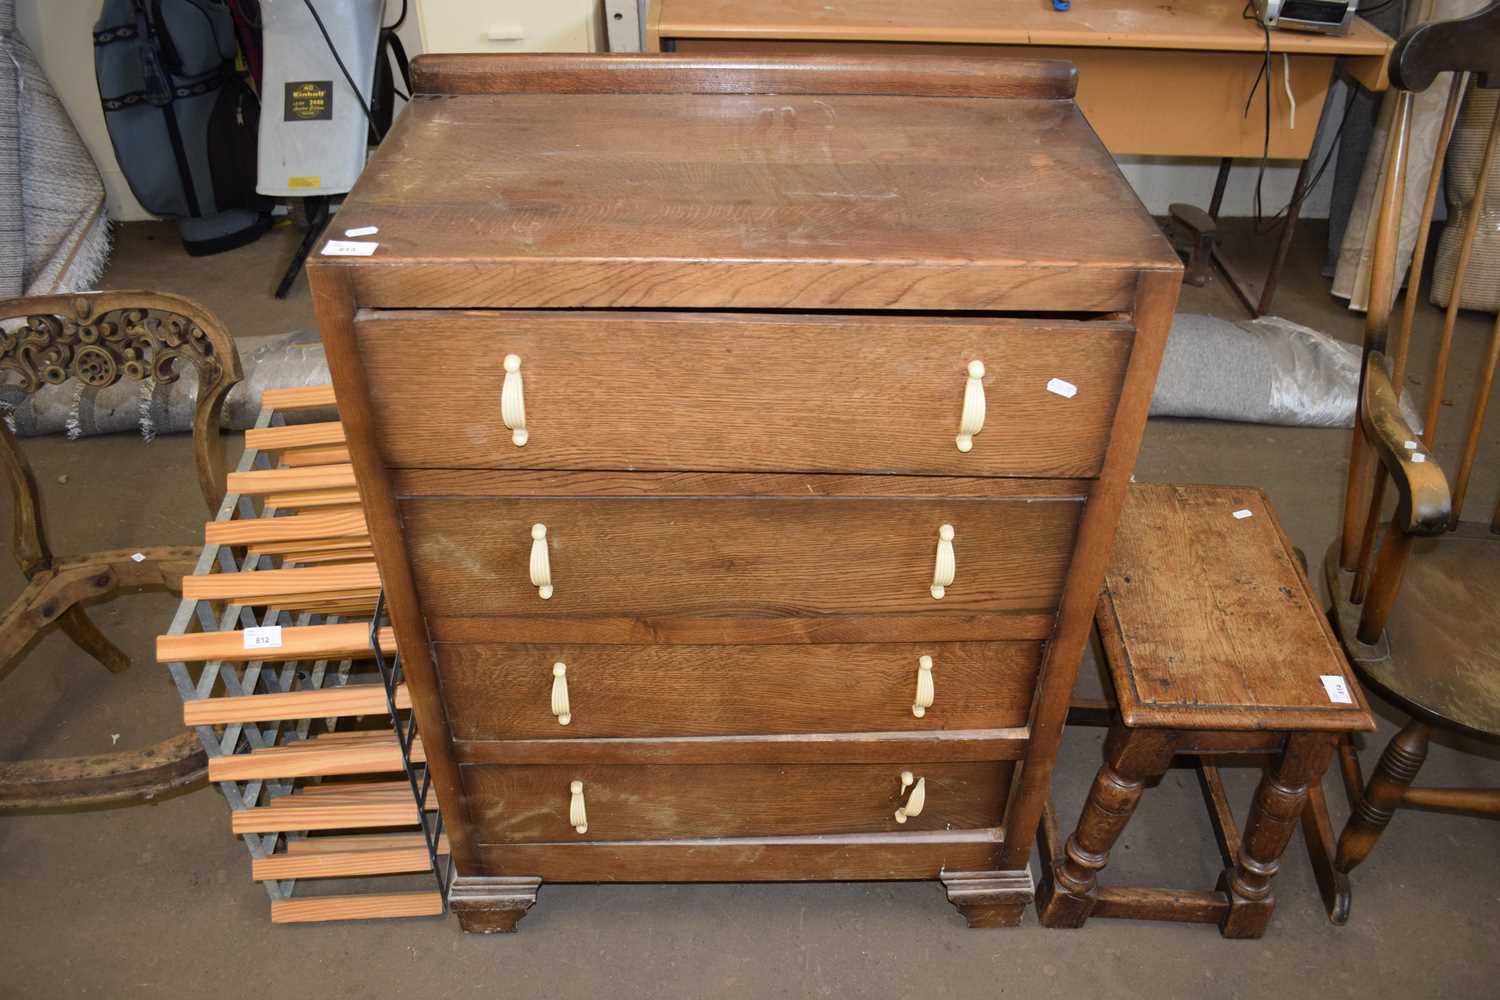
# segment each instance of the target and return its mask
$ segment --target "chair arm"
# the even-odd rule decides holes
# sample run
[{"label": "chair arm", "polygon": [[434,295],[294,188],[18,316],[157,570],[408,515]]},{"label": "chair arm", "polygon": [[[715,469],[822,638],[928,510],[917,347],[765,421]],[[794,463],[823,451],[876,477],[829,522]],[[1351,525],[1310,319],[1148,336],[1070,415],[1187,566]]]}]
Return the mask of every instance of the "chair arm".
[{"label": "chair arm", "polygon": [[1385,356],[1376,350],[1366,354],[1360,414],[1363,433],[1394,481],[1398,494],[1398,504],[1392,524],[1409,535],[1437,535],[1446,530],[1452,507],[1452,499],[1444,473],[1406,422],[1386,368]]}]

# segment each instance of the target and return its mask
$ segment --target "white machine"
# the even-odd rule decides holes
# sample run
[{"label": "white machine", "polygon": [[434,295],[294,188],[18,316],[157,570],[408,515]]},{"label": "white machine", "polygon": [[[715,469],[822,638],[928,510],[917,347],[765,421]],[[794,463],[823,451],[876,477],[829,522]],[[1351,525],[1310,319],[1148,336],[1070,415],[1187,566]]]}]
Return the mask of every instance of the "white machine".
[{"label": "white machine", "polygon": [[264,61],[256,191],[271,197],[306,197],[344,194],[350,190],[365,165],[370,124],[369,111],[385,0],[261,0]]}]

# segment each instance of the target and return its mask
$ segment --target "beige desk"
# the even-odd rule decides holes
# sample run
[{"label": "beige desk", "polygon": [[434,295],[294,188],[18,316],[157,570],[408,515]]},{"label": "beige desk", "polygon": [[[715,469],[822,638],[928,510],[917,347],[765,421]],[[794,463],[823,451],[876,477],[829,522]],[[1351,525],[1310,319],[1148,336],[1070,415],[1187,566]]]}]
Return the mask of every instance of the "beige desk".
[{"label": "beige desk", "polygon": [[[1308,180],[1310,156],[1328,92],[1339,68],[1367,89],[1384,90],[1392,39],[1357,17],[1348,36],[1333,36],[1277,30],[1270,33],[1272,116],[1266,129],[1263,81],[1248,114],[1244,108],[1265,62],[1266,33],[1242,15],[1244,0],[1182,0],[1160,3],[1138,0],[1074,0],[1071,11],[1057,12],[1043,0],[655,0],[647,25],[647,50],[703,54],[786,52],[993,52],[998,56],[1067,59],[1079,68],[1077,104],[1112,154],[1221,158],[1221,166],[1208,214],[1216,218],[1233,159],[1296,159],[1303,162],[1270,269],[1263,283],[1245,281],[1216,251],[1215,256],[1232,288],[1255,316],[1268,312]],[[1295,127],[1286,88],[1295,96]]]},{"label": "beige desk", "polygon": [[[1113,154],[1254,158],[1262,156],[1265,127],[1259,96],[1248,117],[1243,108],[1264,59],[1265,35],[1254,22],[1242,18],[1243,0],[1155,3],[1124,0],[1077,0],[1069,12],[1055,12],[1047,0],[697,0],[657,0],[648,25],[647,49],[688,53],[900,50],[926,52],[983,47],[999,54],[1068,59],[1079,68],[1078,105]],[[1367,89],[1383,89],[1391,39],[1357,18],[1349,35],[1340,37],[1282,31],[1271,31],[1273,112],[1269,152],[1274,159],[1306,159],[1337,61]],[[1288,70],[1297,105],[1295,129],[1291,128],[1283,75]]]}]

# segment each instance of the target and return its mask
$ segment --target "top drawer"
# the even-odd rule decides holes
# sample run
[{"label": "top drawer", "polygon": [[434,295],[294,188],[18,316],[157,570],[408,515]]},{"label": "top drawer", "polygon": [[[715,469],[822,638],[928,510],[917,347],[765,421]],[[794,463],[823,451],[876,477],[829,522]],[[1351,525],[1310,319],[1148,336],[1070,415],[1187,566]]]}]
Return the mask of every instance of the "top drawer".
[{"label": "top drawer", "polygon": [[[997,319],[861,316],[756,316],[736,314],[366,310],[357,315],[356,328],[385,462],[395,468],[876,472],[1091,478],[1100,470],[1131,344],[1131,325],[1119,320]],[[957,446],[972,363],[982,362],[982,426],[966,453]],[[511,426],[524,411],[524,436],[507,426],[501,403],[507,355],[519,358],[520,406],[511,406]],[[430,378],[434,355],[464,359]]]}]

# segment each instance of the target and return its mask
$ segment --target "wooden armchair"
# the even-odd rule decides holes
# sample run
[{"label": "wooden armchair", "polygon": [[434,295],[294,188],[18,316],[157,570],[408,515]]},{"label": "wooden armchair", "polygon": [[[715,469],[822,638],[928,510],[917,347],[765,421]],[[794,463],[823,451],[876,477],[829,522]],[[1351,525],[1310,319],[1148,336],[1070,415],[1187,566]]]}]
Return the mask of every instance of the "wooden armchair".
[{"label": "wooden armchair", "polygon": [[[104,388],[122,380],[172,382],[189,366],[199,377],[193,432],[199,485],[212,515],[224,498],[225,476],[219,426],[225,398],[242,376],[237,352],[226,330],[201,305],[177,296],[141,291],[117,291],[0,300],[0,386],[11,400],[75,378],[90,387]],[[0,618],[0,680],[4,679],[43,633],[55,627],[112,673],[125,670],[131,661],[88,617],[84,604],[154,587],[180,592],[182,576],[193,572],[199,548],[158,546],[56,558],[48,542],[36,480],[9,427],[0,419],[0,468],[9,484],[14,508],[12,550],[28,585]],[[147,798],[196,781],[207,764],[195,733],[186,731],[145,749],[91,756],[0,764],[0,810],[79,807]]]},{"label": "wooden armchair", "polygon": [[[1500,2],[1466,18],[1422,25],[1403,37],[1392,54],[1391,77],[1399,93],[1378,217],[1358,419],[1352,440],[1341,538],[1330,549],[1324,565],[1336,629],[1360,680],[1410,715],[1410,720],[1386,748],[1367,784],[1351,742],[1344,740],[1338,753],[1352,814],[1334,848],[1315,814],[1306,820],[1330,914],[1340,922],[1349,910],[1346,874],[1366,858],[1397,808],[1417,808],[1500,816],[1500,788],[1412,788],[1435,727],[1500,740],[1500,506],[1485,524],[1460,519],[1473,474],[1500,347],[1499,316],[1480,369],[1467,433],[1451,484],[1433,451],[1448,371],[1459,296],[1453,295],[1442,327],[1421,434],[1410,428],[1399,407],[1424,256],[1444,158],[1464,88],[1472,76],[1482,87],[1500,87]],[[1393,333],[1390,312],[1413,92],[1429,86],[1440,71],[1455,71],[1417,237],[1412,282]],[[1479,214],[1474,212],[1463,235],[1455,287],[1461,287],[1469,263]],[[1499,112],[1489,134],[1478,194],[1481,199],[1500,144]],[[1382,518],[1392,488],[1397,502],[1389,521]]]}]

